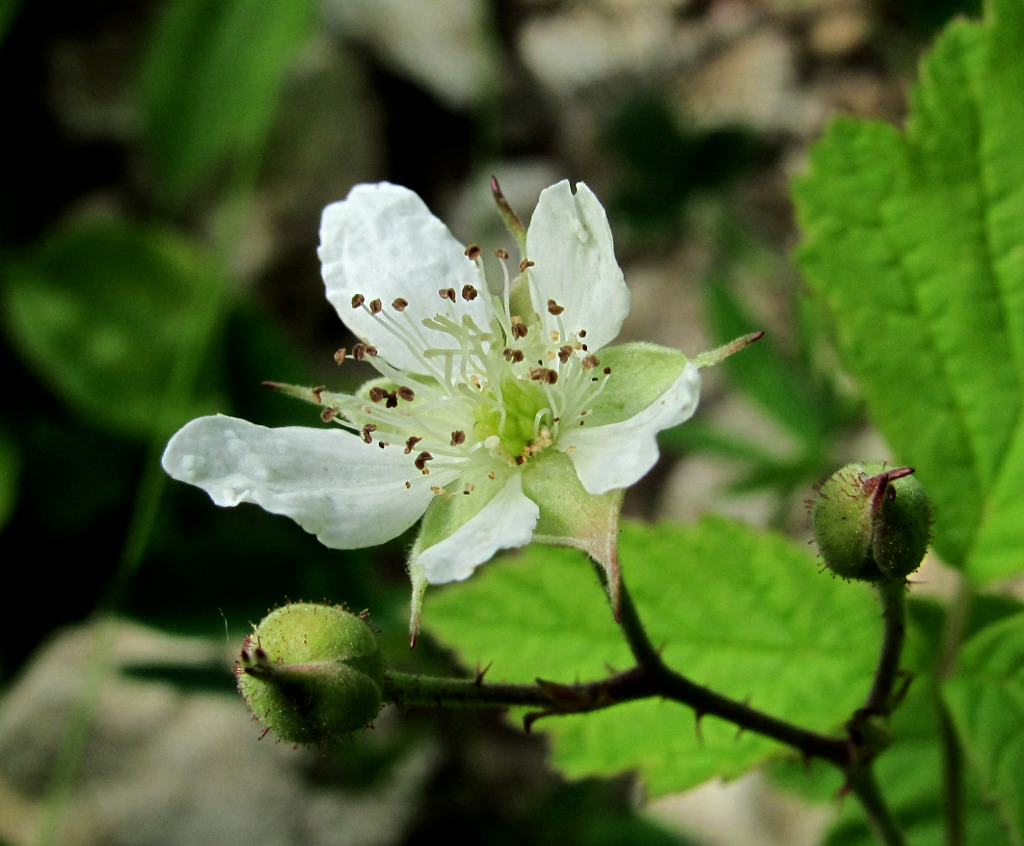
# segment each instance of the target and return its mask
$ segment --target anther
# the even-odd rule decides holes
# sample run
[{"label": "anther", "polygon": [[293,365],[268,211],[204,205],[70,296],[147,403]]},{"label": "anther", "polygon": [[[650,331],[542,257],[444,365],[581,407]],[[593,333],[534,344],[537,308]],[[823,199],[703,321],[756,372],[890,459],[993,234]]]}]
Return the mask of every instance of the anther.
[{"label": "anther", "polygon": [[357,293],[358,294],[353,295],[351,302],[352,308],[358,308],[362,306],[365,301],[365,297],[361,294]]},{"label": "anther", "polygon": [[397,311],[400,312],[404,311],[408,306],[408,301],[405,299],[400,297],[395,299],[392,303],[392,308]]},{"label": "anther", "polygon": [[564,310],[564,307],[557,304],[557,302],[553,299],[549,299],[547,302],[547,309],[549,313],[556,316],[561,314]]},{"label": "anther", "polygon": [[563,345],[558,352],[558,357],[561,363],[565,364],[569,359],[573,353],[573,349],[571,345]]},{"label": "anther", "polygon": [[408,455],[412,452],[418,442],[422,440],[422,438],[414,436],[412,436],[407,439],[405,448],[404,453]]},{"label": "anther", "polygon": [[352,353],[353,357],[359,361],[363,361],[368,351],[367,345],[362,343],[358,343],[353,346]]},{"label": "anther", "polygon": [[322,421],[326,423],[333,421],[336,416],[339,410],[334,408],[330,407],[324,409],[321,413],[321,417]]},{"label": "anther", "polygon": [[520,339],[524,337],[528,334],[528,329],[526,325],[521,322],[521,318],[519,318],[517,323],[517,318],[513,317],[513,321],[511,327],[512,336],[516,339]]},{"label": "anther", "polygon": [[322,404],[321,395],[324,390],[326,390],[326,386],[319,386],[312,389],[313,399],[314,404]]},{"label": "anther", "polygon": [[388,395],[384,389],[378,386],[375,386],[369,389],[369,397],[373,403],[378,403],[384,400]]},{"label": "anther", "polygon": [[578,337],[582,339],[583,338],[585,338],[587,333],[585,329],[581,329],[578,333]]},{"label": "anther", "polygon": [[478,293],[474,286],[470,284],[466,284],[462,290],[462,296],[464,300],[469,301],[475,300],[478,295]]},{"label": "anther", "polygon": [[525,259],[520,262],[519,268],[520,272],[524,272],[530,267],[534,266],[536,264],[531,260]]},{"label": "anther", "polygon": [[482,252],[481,248],[475,244],[468,245],[465,250],[465,254],[469,259],[474,261],[479,258]]},{"label": "anther", "polygon": [[377,430],[377,426],[374,424],[365,424],[361,430],[361,436],[364,442],[368,444],[372,442],[372,438],[371,433]]},{"label": "anther", "polygon": [[439,289],[438,292],[442,299],[446,299],[452,302],[456,302],[456,291],[452,288],[448,288],[446,289]]},{"label": "anther", "polygon": [[426,462],[433,459],[431,453],[424,451],[418,455],[414,462],[415,467],[420,470],[424,474],[428,474],[430,469],[426,467]]},{"label": "anther", "polygon": [[371,313],[375,315],[380,313],[383,307],[381,299],[375,299],[370,302],[369,306]]},{"label": "anther", "polygon": [[558,379],[558,375],[556,371],[542,367],[531,368],[530,373],[530,379],[536,381],[542,381],[552,385],[556,383]]},{"label": "anther", "polygon": [[387,394],[387,399],[385,404],[387,408],[392,409],[397,407],[398,403],[397,391],[393,391]]},{"label": "anther", "polygon": [[503,352],[505,359],[512,362],[517,363],[521,362],[526,357],[522,350],[510,348],[506,348]]},{"label": "anther", "polygon": [[606,366],[603,370],[602,372],[606,375],[610,375],[611,371],[611,368]]},{"label": "anther", "polygon": [[495,255],[498,259],[502,260],[506,260],[509,258],[509,254],[507,250],[503,248],[499,248],[495,250]]},{"label": "anther", "polygon": [[344,347],[337,350],[334,354],[334,359],[337,364],[340,365],[344,362],[348,351]]},{"label": "anther", "polygon": [[582,366],[584,370],[588,370],[595,367],[600,363],[597,357],[593,355],[588,355],[582,359]]},{"label": "anther", "polygon": [[451,434],[451,439],[450,444],[453,446],[457,446],[463,444],[466,440],[466,435],[464,431],[458,430],[460,431],[453,431]]},{"label": "anther", "polygon": [[400,386],[397,390],[397,394],[400,399],[407,401],[411,401],[414,399],[415,395],[414,391],[410,388],[406,386]]}]

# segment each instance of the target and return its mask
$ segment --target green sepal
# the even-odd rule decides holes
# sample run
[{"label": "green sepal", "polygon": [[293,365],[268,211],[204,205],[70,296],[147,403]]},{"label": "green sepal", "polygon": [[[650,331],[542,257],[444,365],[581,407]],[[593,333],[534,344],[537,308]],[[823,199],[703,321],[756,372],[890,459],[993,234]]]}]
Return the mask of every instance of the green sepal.
[{"label": "green sepal", "polygon": [[592,412],[587,418],[587,426],[596,426],[627,420],[655,403],[679,378],[689,361],[683,353],[677,350],[648,343],[634,342],[603,349],[596,354],[600,364],[594,369],[595,378],[602,378],[601,371],[609,367],[610,374],[600,395],[594,403]]},{"label": "green sepal", "polygon": [[539,506],[540,515],[534,534],[535,541],[549,545],[575,548],[585,552],[601,567],[614,614],[618,619],[620,584],[620,568],[617,551],[618,523],[624,491],[617,489],[598,495],[588,493],[580,482],[570,459],[565,453],[547,450],[531,460],[523,476],[523,492]]}]

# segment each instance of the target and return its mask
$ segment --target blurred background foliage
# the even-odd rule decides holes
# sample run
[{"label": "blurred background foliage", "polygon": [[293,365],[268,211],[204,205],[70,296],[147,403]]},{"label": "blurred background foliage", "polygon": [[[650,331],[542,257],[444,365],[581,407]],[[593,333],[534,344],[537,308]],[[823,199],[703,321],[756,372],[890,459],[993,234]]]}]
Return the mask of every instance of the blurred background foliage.
[{"label": "blurred background foliage", "polygon": [[[460,238],[511,247],[489,202],[487,179],[493,172],[524,217],[542,187],[564,177],[588,181],[605,203],[636,306],[624,334],[677,346],[690,355],[758,327],[769,330],[765,342],[710,376],[698,418],[664,437],[665,459],[627,501],[631,513],[685,521],[707,510],[738,513],[755,523],[804,532],[802,502],[811,484],[873,442],[850,386],[838,376],[813,303],[804,299],[787,254],[795,238],[787,184],[830,115],[841,112],[899,121],[919,50],[952,14],[976,14],[978,3],[845,0],[484,0],[421,3],[417,0],[104,0],[90,4],[6,0],[0,7],[0,76],[5,82],[6,165],[0,172],[0,338],[7,387],[0,408],[0,550],[11,594],[31,604],[29,613],[14,606],[0,624],[0,694],[12,699],[66,630],[113,613],[153,631],[204,639],[215,646],[197,659],[174,640],[139,660],[118,706],[130,714],[139,684],[169,683],[176,692],[220,690],[234,720],[255,740],[225,668],[248,623],[289,596],[371,608],[389,654],[400,654],[408,599],[402,538],[380,550],[330,552],[289,522],[250,508],[217,510],[202,492],[166,481],[157,461],[168,436],[193,415],[220,411],[269,425],[314,424],[310,410],[261,388],[264,379],[342,387],[352,371],[336,371],[330,354],[349,339],[322,295],[315,252],[320,209],[358,182],[388,179],[416,189]],[[238,842],[409,842],[457,822],[477,842],[680,842],[631,810],[632,782],[566,784],[543,769],[541,746],[508,730],[495,715],[422,714],[388,723],[334,755],[292,758],[304,784],[368,794],[421,754],[401,815],[389,804],[360,813],[389,821],[365,840],[286,834]],[[1,842],[186,842],[180,828],[130,835],[93,808],[92,840],[66,821],[66,806],[91,812],[74,790],[94,773],[96,747],[74,745],[73,692],[37,737],[36,776],[3,766]],[[25,749],[25,724],[0,700],[0,750]],[[452,669],[428,641],[407,659],[408,669]]]}]

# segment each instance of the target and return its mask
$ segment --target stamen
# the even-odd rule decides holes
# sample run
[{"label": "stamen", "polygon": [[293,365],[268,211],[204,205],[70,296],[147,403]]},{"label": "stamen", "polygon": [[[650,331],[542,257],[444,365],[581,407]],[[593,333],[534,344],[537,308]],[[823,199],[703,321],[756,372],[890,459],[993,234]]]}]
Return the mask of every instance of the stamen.
[{"label": "stamen", "polygon": [[536,266],[534,261],[527,259],[525,259],[520,262],[519,268],[521,273],[526,271],[530,267]]},{"label": "stamen", "polygon": [[421,471],[424,475],[429,474],[429,468],[426,467],[426,462],[433,459],[431,453],[424,451],[418,455],[414,462],[414,466]]},{"label": "stamen", "polygon": [[333,421],[339,410],[334,408],[325,408],[321,413],[321,417],[322,421],[326,423]]},{"label": "stamen", "polygon": [[512,317],[511,334],[517,340],[525,337],[528,333],[528,327],[522,323],[521,317]]},{"label": "stamen", "polygon": [[334,352],[334,359],[339,366],[343,363],[346,357],[347,353],[347,349],[343,347]]},{"label": "stamen", "polygon": [[369,392],[369,397],[373,403],[378,403],[387,398],[388,394],[384,389],[378,386],[373,386]]},{"label": "stamen", "polygon": [[403,312],[407,308],[409,304],[407,300],[400,297],[395,299],[392,303],[392,308],[399,312]]},{"label": "stamen", "polygon": [[365,298],[362,294],[356,293],[358,294],[354,294],[351,300],[351,305],[353,309],[358,308],[362,306],[365,302]]},{"label": "stamen", "polygon": [[547,302],[547,309],[549,313],[555,316],[559,315],[564,312],[564,307],[557,304],[557,302],[553,299],[549,299]]},{"label": "stamen", "polygon": [[530,368],[530,379],[536,381],[540,381],[553,386],[558,380],[558,373],[554,370],[542,367]]},{"label": "stamen", "polygon": [[368,444],[372,442],[371,433],[377,430],[377,426],[374,424],[365,424],[361,430],[361,438]]},{"label": "stamen", "polygon": [[420,437],[412,436],[407,439],[405,448],[404,453],[408,455],[412,452],[418,442],[423,439]]},{"label": "stamen", "polygon": [[573,349],[571,345],[563,345],[558,352],[558,358],[562,364],[566,364],[573,353]]},{"label": "stamen", "polygon": [[382,302],[379,298],[371,301],[369,306],[371,313],[375,315],[380,313],[383,307]]},{"label": "stamen", "polygon": [[465,443],[466,439],[466,435],[464,431],[459,430],[451,432],[451,439],[450,444],[453,446],[457,446]]},{"label": "stamen", "polygon": [[476,299],[478,295],[476,288],[470,284],[465,284],[462,290],[462,298],[467,301],[472,301]]},{"label": "stamen", "polygon": [[456,302],[456,291],[452,288],[447,288],[445,289],[439,289],[438,293],[442,299],[447,299],[454,303]]},{"label": "stamen", "polygon": [[589,355],[584,357],[582,361],[582,366],[584,370],[589,370],[595,367],[600,363],[597,357],[593,355]]},{"label": "stamen", "polygon": [[506,260],[509,258],[509,254],[507,250],[503,248],[499,248],[495,250],[495,256],[501,260]]},{"label": "stamen", "polygon": [[397,391],[398,397],[406,401],[412,401],[415,396],[414,391],[410,388],[406,386],[400,386]]},{"label": "stamen", "polygon": [[475,244],[471,244],[465,248],[465,254],[470,260],[475,261],[479,258],[482,252],[481,248]]},{"label": "stamen", "polygon": [[326,390],[326,386],[319,386],[312,389],[313,399],[314,404],[321,404],[322,400],[321,395],[324,390]]}]

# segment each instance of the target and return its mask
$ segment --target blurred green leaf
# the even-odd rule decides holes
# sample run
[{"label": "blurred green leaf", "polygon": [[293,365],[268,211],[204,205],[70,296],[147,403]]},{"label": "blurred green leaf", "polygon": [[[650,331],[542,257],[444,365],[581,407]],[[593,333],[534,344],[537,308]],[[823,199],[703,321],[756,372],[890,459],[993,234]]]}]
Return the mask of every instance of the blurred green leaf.
[{"label": "blurred green leaf", "polygon": [[[834,730],[858,707],[869,683],[879,639],[878,608],[868,588],[831,579],[817,572],[816,562],[804,546],[718,518],[706,518],[694,527],[625,525],[618,541],[625,577],[654,643],[663,646],[666,660],[694,680],[777,715],[823,731]],[[565,550],[534,546],[513,560],[487,566],[469,582],[428,594],[423,623],[470,666],[489,666],[488,679],[531,682],[538,677],[566,683],[603,677],[610,667],[623,670],[633,663],[592,571],[581,556]],[[733,778],[781,751],[779,745],[708,716],[695,725],[693,712],[674,703],[651,699],[580,716],[552,718],[536,725],[552,737],[555,762],[573,777],[638,769],[654,796],[685,789],[716,776]]]},{"label": "blurred green leaf", "polygon": [[947,561],[986,581],[1020,571],[1024,536],[1024,202],[1024,5],[1018,0],[992,0],[983,24],[956,21],[946,29],[922,65],[905,133],[883,123],[842,120],[813,149],[810,173],[797,184],[795,194],[803,238],[797,257],[811,288],[825,300],[834,318],[843,365],[860,380],[873,419],[903,462],[914,466],[936,504],[935,548]]},{"label": "blurred green leaf", "polygon": [[9,31],[17,17],[23,4],[23,0],[3,0],[0,3],[0,45],[2,45],[6,39]]},{"label": "blurred green leaf", "polygon": [[994,800],[1015,844],[1024,844],[1024,667],[1024,614],[1016,614],[982,630],[965,644],[959,657],[957,673],[944,687],[944,694],[968,759],[979,773],[986,798]]},{"label": "blurred green leaf", "polygon": [[25,259],[7,268],[3,297],[3,318],[16,350],[28,361],[40,378],[76,412],[123,435],[145,437],[157,432],[170,431],[196,411],[196,407],[166,408],[167,389],[183,355],[205,345],[209,309],[215,308],[223,282],[220,268],[188,242],[167,231],[113,223],[87,223],[56,231]]},{"label": "blurred green leaf", "polygon": [[141,82],[143,130],[170,200],[181,203],[219,166],[231,159],[245,170],[257,164],[277,109],[282,87],[297,51],[308,33],[312,13],[309,0],[274,2],[263,0],[172,0],[156,30],[143,69]]},{"label": "blurred green leaf", "polygon": [[15,508],[18,497],[18,480],[21,463],[20,455],[15,443],[0,431],[0,531],[8,520]]},{"label": "blurred green leaf", "polygon": [[[893,718],[891,728],[896,742],[877,760],[876,771],[882,793],[904,830],[907,841],[915,846],[945,846],[948,842],[945,826],[946,801],[943,792],[943,754],[940,740],[938,706],[935,700],[933,679],[923,677],[916,679],[910,693]],[[965,844],[992,846],[1010,846],[1011,841],[1003,829],[998,814],[982,797],[975,779],[967,773],[964,813]],[[877,846],[878,841],[857,804],[847,799],[839,822],[833,827],[825,841],[826,846]],[[821,772],[816,764],[814,774]]]},{"label": "blurred green leaf", "polygon": [[[759,405],[809,448],[818,447],[834,424],[835,408],[815,390],[809,373],[799,371],[792,361],[785,357],[770,338],[766,336],[749,349],[728,359],[724,364],[733,384]],[[725,343],[756,330],[756,320],[732,293],[723,279],[712,277],[706,287],[708,313],[717,343]]]},{"label": "blurred green leaf", "polygon": [[[889,721],[894,743],[878,758],[875,767],[883,796],[905,829],[907,842],[919,846],[946,846],[945,817],[948,803],[943,790],[943,744],[934,670],[937,660],[934,648],[945,624],[945,610],[932,601],[915,601],[910,604],[908,640],[901,667],[913,675],[908,693]],[[843,792],[843,774],[824,763],[791,756],[773,763],[768,771],[777,784],[812,801],[829,803],[841,813],[825,841],[828,846],[878,846],[859,804]],[[1009,846],[1009,841],[1002,829],[999,816],[984,796],[973,773],[965,773],[964,816],[966,843],[990,846]],[[971,616],[989,616],[994,610],[983,606]]]}]

